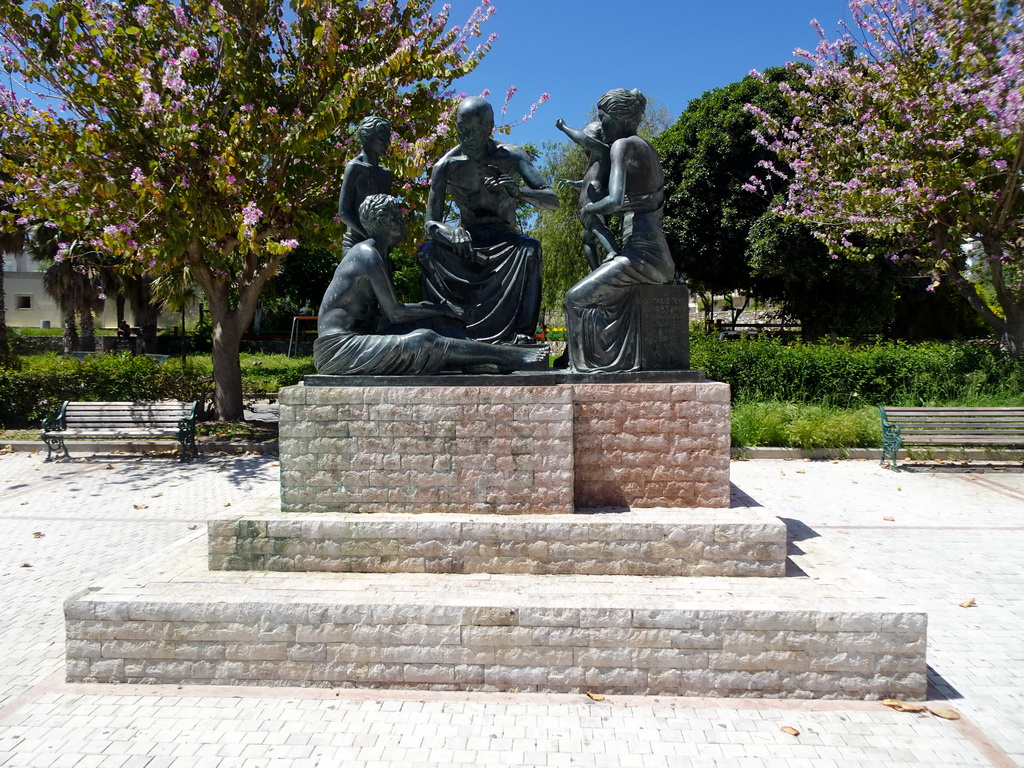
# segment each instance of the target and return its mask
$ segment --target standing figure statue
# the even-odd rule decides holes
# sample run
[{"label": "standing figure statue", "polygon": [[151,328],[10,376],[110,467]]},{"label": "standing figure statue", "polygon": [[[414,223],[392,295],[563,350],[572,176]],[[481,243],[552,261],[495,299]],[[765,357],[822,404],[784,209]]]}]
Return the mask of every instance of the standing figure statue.
[{"label": "standing figure statue", "polygon": [[662,230],[664,178],[658,156],[649,143],[636,134],[644,113],[647,98],[637,90],[614,89],[605,94],[597,104],[604,139],[610,146],[610,165],[607,194],[603,199],[588,203],[580,211],[586,229],[590,217],[621,214],[621,247],[618,254],[608,259],[566,293],[567,344],[570,368],[578,372],[638,370],[640,366],[639,305],[638,286],[642,284],[667,284],[674,279],[675,266]]},{"label": "standing figure statue", "polygon": [[357,374],[370,375],[435,374],[447,367],[478,370],[481,366],[491,366],[503,373],[532,367],[547,357],[548,348],[544,346],[521,347],[492,345],[465,339],[442,336],[431,330],[420,329],[404,334],[381,333],[379,329],[385,321],[392,324],[415,323],[439,316],[459,321],[463,315],[462,309],[447,303],[399,303],[391,276],[390,252],[406,236],[407,226],[397,198],[379,194],[368,196],[359,206],[360,228],[369,238],[353,246],[342,259],[324,295],[318,319],[318,337],[314,343],[314,362],[318,373],[332,375]]},{"label": "standing figure statue", "polygon": [[357,136],[362,151],[346,165],[339,197],[338,216],[347,229],[342,246],[342,258],[353,245],[367,239],[368,235],[362,229],[359,218],[359,206],[366,197],[373,194],[390,194],[393,181],[393,172],[380,165],[380,161],[390,145],[392,134],[392,127],[390,121],[377,116],[367,116],[357,126]]},{"label": "standing figure statue", "polygon": [[[424,300],[452,303],[465,311],[466,332],[471,338],[494,343],[532,343],[540,308],[541,276],[541,243],[518,232],[515,210],[521,201],[550,211],[558,207],[558,197],[533,166],[526,151],[515,145],[496,142],[492,137],[494,118],[492,106],[480,96],[462,100],[455,115],[460,144],[441,158],[434,167],[427,206],[425,229],[429,239],[418,251]],[[460,220],[458,225],[443,222],[446,200],[449,193],[458,208]]]},{"label": "standing figure statue", "polygon": [[[588,153],[586,170],[582,179],[578,181],[562,180],[567,184],[575,187],[580,190],[579,205],[581,211],[588,204],[602,199],[606,196],[610,169],[610,146],[604,142],[603,131],[599,121],[591,122],[582,131],[568,127],[560,117],[556,122],[556,127]],[[618,248],[613,235],[608,228],[604,216],[594,215],[589,216],[583,234],[584,252],[591,270],[596,269],[603,260],[597,249],[598,244],[606,251],[608,259],[617,255]]]}]

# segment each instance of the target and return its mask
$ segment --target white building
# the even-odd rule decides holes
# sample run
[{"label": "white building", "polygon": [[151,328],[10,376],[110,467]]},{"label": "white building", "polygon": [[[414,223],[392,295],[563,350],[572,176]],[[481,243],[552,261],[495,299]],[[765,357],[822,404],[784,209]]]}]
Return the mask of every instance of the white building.
[{"label": "white building", "polygon": [[[2,254],[6,319],[6,325],[15,328],[61,328],[63,323],[63,316],[57,304],[43,289],[43,275],[44,267],[25,253],[17,254]],[[96,315],[96,328],[117,328],[116,303],[112,298],[104,303],[103,312]],[[158,324],[160,328],[180,325],[180,313],[163,312],[159,317]],[[125,306],[125,313],[130,325],[135,325],[130,306]]]}]

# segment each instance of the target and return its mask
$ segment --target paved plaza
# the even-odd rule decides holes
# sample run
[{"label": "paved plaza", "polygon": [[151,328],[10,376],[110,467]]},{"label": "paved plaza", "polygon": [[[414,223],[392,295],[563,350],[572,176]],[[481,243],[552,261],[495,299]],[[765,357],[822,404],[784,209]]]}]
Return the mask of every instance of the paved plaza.
[{"label": "paved plaza", "polygon": [[305,766],[638,766],[644,768],[703,766],[887,766],[1024,766],[1024,472],[1018,465],[920,465],[895,474],[872,461],[759,460],[732,462],[734,505],[762,505],[786,520],[791,535],[789,576],[794,582],[838,573],[874,596],[878,609],[897,599],[929,614],[930,708],[957,710],[959,721],[893,710],[877,702],[708,699],[499,693],[73,684],[64,682],[64,598],[148,558],[159,559],[184,539],[204,536],[206,520],[263,510],[278,497],[278,461],[268,456],[207,456],[184,466],[166,457],[100,456],[46,465],[39,454],[0,455],[0,511],[5,539],[0,564],[0,766],[156,767]]}]

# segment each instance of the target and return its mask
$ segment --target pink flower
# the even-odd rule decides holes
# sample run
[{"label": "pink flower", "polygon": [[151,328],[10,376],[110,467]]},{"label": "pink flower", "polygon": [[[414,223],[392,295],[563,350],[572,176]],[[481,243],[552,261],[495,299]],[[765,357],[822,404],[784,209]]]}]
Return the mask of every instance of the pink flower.
[{"label": "pink flower", "polygon": [[263,214],[263,212],[256,206],[255,201],[250,201],[242,210],[243,225],[250,227],[255,226],[259,221]]}]

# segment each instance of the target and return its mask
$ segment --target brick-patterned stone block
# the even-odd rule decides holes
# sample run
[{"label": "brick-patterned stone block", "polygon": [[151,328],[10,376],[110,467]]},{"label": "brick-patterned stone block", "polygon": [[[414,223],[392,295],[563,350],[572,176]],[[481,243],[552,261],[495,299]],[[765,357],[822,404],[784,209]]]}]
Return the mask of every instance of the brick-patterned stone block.
[{"label": "brick-patterned stone block", "polygon": [[[657,576],[784,576],[787,532],[781,520],[757,508],[729,510],[644,510],[605,514],[484,516],[439,513],[405,514],[282,514],[211,522],[208,543],[208,564],[211,570],[265,570],[282,571],[567,574]],[[411,504],[439,500],[437,488],[398,492],[409,495]],[[511,493],[519,490],[515,473],[508,473],[502,482]],[[508,505],[495,491],[486,500],[495,505]],[[866,625],[856,621],[833,628],[856,630]]]},{"label": "brick-patterned stone block", "polygon": [[727,385],[711,382],[687,383],[568,384],[540,386],[289,387],[281,396],[281,451],[282,504],[285,511],[339,511],[465,512],[510,514],[568,512],[586,507],[728,507],[729,397]]}]

